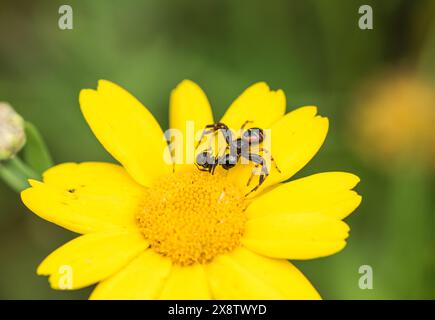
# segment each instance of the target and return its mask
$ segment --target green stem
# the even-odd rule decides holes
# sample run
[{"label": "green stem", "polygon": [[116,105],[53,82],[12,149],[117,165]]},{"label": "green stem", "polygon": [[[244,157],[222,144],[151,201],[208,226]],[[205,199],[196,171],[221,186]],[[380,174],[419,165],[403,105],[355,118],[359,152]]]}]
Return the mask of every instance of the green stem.
[{"label": "green stem", "polygon": [[21,159],[16,156],[9,160],[9,161],[12,167],[16,170],[21,173],[28,179],[37,179],[41,176],[23,162]]},{"label": "green stem", "polygon": [[40,175],[24,163],[23,164],[22,160],[15,156],[7,161],[0,163],[0,176],[11,188],[17,192],[20,192],[29,186],[27,179],[40,179]]},{"label": "green stem", "polygon": [[20,176],[18,175],[12,170],[9,167],[2,164],[1,166],[0,164],[0,176],[5,183],[11,187],[14,191],[19,192],[26,188],[28,184],[27,181]]},{"label": "green stem", "polygon": [[31,123],[26,121],[25,125],[26,137],[26,144],[23,150],[22,154],[24,162],[34,169],[36,172],[41,173],[53,166],[53,162],[49,151],[42,136],[36,127]]}]

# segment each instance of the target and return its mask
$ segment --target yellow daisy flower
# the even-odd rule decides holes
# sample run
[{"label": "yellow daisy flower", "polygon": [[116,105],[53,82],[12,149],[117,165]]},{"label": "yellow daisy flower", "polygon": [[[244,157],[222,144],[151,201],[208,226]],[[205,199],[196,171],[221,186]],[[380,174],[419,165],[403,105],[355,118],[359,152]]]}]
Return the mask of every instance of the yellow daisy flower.
[{"label": "yellow daisy flower", "polygon": [[[352,145],[367,160],[373,160],[382,166],[390,167],[397,162],[412,161],[413,167],[418,163],[434,170],[435,148],[435,131],[434,127],[435,117],[435,97],[434,84],[409,70],[394,70],[381,75],[367,83],[360,91],[356,98],[356,106],[352,112],[350,124],[353,138]],[[362,150],[370,150],[370,152],[362,152]],[[356,122],[362,125],[356,126]]]},{"label": "yellow daisy flower", "polygon": [[[264,83],[253,84],[234,101],[220,121],[232,128],[239,128],[247,120],[253,121],[253,126],[270,129],[273,134],[273,156],[281,171],[273,170],[262,186],[249,197],[245,197],[252,166],[239,165],[227,171],[219,169],[214,175],[199,171],[194,165],[174,166],[163,161],[162,153],[167,158],[167,142],[162,138],[163,132],[153,115],[131,94],[112,82],[100,80],[97,90],[86,89],[81,91],[79,101],[85,118],[96,136],[106,149],[121,165],[93,162],[60,164],[45,172],[42,182],[30,181],[31,187],[22,192],[22,199],[28,208],[40,217],[82,235],[51,253],[37,268],[38,275],[47,275],[53,289],[64,289],[62,279],[66,265],[72,270],[71,290],[97,284],[90,299],[319,299],[319,294],[305,277],[288,259],[310,259],[331,255],[343,249],[350,228],[342,220],[359,205],[361,198],[352,188],[360,181],[356,175],[342,172],[326,172],[283,183],[306,165],[322,145],[328,131],[328,119],[316,115],[316,107],[303,107],[286,114],[285,96],[281,90],[273,91]],[[184,80],[172,92],[170,102],[170,127],[184,130],[187,121],[194,121],[196,131],[215,121],[207,97],[196,83]]]}]

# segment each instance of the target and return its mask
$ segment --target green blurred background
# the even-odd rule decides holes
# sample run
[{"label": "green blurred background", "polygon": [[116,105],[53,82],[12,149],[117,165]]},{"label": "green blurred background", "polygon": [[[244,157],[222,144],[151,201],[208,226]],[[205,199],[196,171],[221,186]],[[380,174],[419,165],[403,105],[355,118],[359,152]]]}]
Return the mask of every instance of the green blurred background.
[{"label": "green blurred background", "polygon": [[[435,76],[435,1],[412,1],[406,0],[376,1],[315,0],[299,1],[195,1],[191,0],[103,1],[1,1],[0,5],[0,101],[10,102],[23,117],[35,124],[43,134],[56,162],[97,160],[113,161],[94,138],[79,110],[78,95],[81,88],[95,88],[98,79],[108,79],[120,84],[137,96],[153,113],[165,129],[168,124],[168,101],[170,92],[182,79],[189,78],[201,85],[208,95],[218,119],[234,98],[253,82],[264,80],[274,88],[282,88],[287,94],[288,110],[301,105],[318,105],[320,113],[330,118],[330,132],[323,148],[298,177],[317,172],[338,170],[354,172],[362,178],[357,190],[363,195],[363,203],[354,215],[347,219],[351,227],[349,243],[345,250],[331,257],[296,263],[310,279],[325,299],[435,299],[434,182],[430,169],[414,170],[417,166],[410,160],[395,170],[374,162],[362,161],[362,154],[373,150],[356,152],[348,122],[355,104],[354,93],[369,79],[379,73],[406,64],[430,76]],[[0,299],[66,299],[87,297],[91,289],[69,292],[50,290],[46,278],[35,276],[36,267],[45,256],[74,235],[29,213],[20,202],[19,196],[0,181]],[[74,9],[74,30],[58,29],[58,7],[67,2]],[[364,4],[372,5],[374,13],[374,30],[359,30],[358,25],[358,7]],[[361,290],[358,285],[360,265],[370,265],[373,269],[373,290]]]}]

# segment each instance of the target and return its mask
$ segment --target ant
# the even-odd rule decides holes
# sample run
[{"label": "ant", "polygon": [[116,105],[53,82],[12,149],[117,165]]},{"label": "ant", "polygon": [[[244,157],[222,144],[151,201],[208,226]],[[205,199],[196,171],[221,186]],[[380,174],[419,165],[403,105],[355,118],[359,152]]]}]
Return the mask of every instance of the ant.
[{"label": "ant", "polygon": [[[216,156],[211,152],[210,148],[203,151],[197,155],[195,164],[199,170],[208,172],[214,174],[215,170],[218,165],[221,165],[223,169],[228,170],[234,167],[241,157],[242,157],[254,163],[257,169],[261,165],[261,170],[258,184],[248,193],[245,196],[257,190],[265,180],[269,174],[266,160],[263,156],[251,152],[250,147],[254,145],[259,145],[264,141],[265,135],[263,129],[255,127],[244,130],[248,123],[252,123],[254,121],[246,121],[240,129],[243,132],[240,138],[234,139],[231,131],[225,123],[216,123],[205,126],[200,139],[195,147],[197,149],[207,134],[214,134],[220,131],[223,135],[227,144],[224,155],[220,156]],[[254,169],[246,185],[249,186],[254,175]],[[271,160],[274,164],[278,172],[281,172],[272,156]],[[269,151],[263,148],[259,148],[259,152],[267,152]]]}]

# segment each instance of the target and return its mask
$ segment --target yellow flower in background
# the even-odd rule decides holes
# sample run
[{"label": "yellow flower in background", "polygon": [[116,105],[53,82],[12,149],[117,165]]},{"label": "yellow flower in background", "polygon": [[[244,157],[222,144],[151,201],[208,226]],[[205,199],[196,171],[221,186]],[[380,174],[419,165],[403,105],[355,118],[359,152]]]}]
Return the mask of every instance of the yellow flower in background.
[{"label": "yellow flower in background", "polygon": [[[249,197],[245,197],[251,166],[238,165],[229,171],[219,170],[214,175],[199,171],[193,164],[174,167],[163,160],[168,148],[162,130],[153,116],[137,99],[116,84],[101,79],[96,90],[84,89],[80,94],[81,109],[93,132],[106,149],[121,165],[94,162],[61,164],[46,171],[41,182],[31,180],[31,187],[21,193],[25,205],[40,217],[82,235],[56,250],[41,263],[37,270],[38,275],[48,275],[51,286],[56,289],[65,289],[63,281],[65,266],[71,269],[72,278],[69,289],[77,289],[96,284],[91,299],[319,299],[319,294],[305,277],[288,259],[310,259],[331,255],[343,249],[350,228],[342,221],[360,204],[361,198],[353,189],[360,179],[354,175],[342,172],[326,172],[283,183],[308,163],[322,145],[328,131],[328,119],[318,116],[316,107],[303,107],[286,114],[285,96],[281,90],[273,91],[264,83],[253,84],[236,99],[220,121],[232,128],[240,128],[247,119],[253,121],[252,126],[268,129],[273,133],[273,156],[281,172],[273,170],[261,188]],[[185,131],[186,121],[194,121],[196,131],[215,121],[207,97],[195,82],[184,80],[172,93],[170,103],[170,127]]]},{"label": "yellow flower in background", "polygon": [[352,111],[350,124],[352,129],[352,145],[356,146],[362,155],[390,167],[395,162],[411,158],[413,163],[422,162],[433,166],[435,155],[435,94],[434,85],[410,71],[399,70],[379,77],[362,89],[357,100],[356,109]]}]

